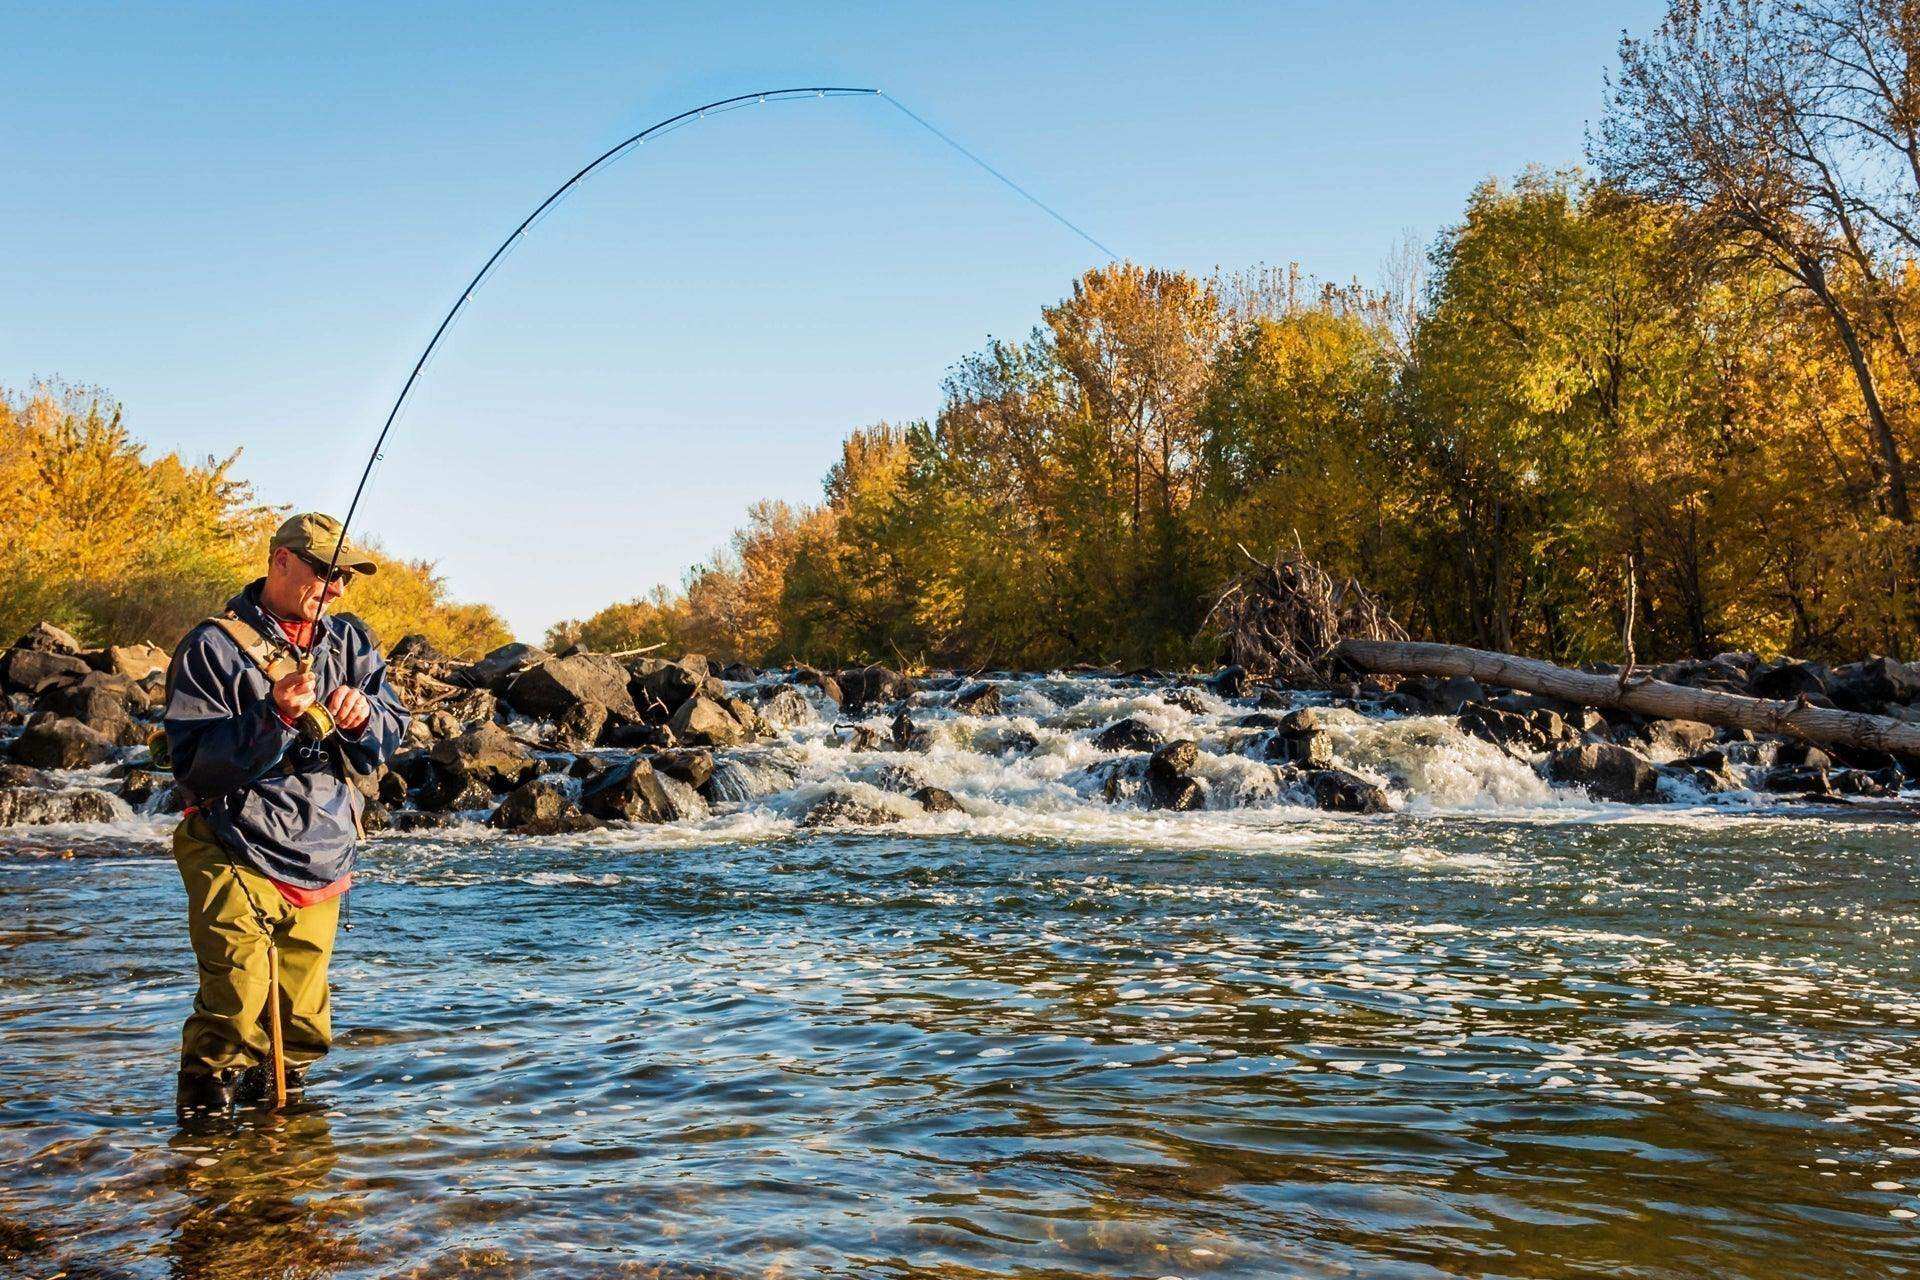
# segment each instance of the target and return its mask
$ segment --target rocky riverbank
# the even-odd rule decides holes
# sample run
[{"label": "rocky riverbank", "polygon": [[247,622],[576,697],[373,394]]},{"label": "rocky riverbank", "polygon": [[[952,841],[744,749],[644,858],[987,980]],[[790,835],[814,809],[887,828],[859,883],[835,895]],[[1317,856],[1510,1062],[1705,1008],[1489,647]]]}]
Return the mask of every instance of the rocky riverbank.
[{"label": "rocky riverbank", "polygon": [[[832,671],[717,666],[696,654],[673,660],[508,645],[475,662],[454,661],[411,636],[390,652],[392,679],[416,714],[406,749],[366,788],[368,830],[414,830],[480,823],[515,833],[562,834],[613,824],[696,824],[758,810],[794,826],[882,827],[919,819],[1057,820],[1063,814],[1309,809],[1365,814],[1407,809],[1584,803],[1849,802],[1892,798],[1920,777],[1920,761],[1571,705],[1460,680],[1357,681],[1328,693],[1260,684],[1233,666],[1208,675],[1107,671],[906,675],[878,666]],[[166,654],[152,645],[86,650],[60,629],[41,624],[0,655],[0,825],[93,823],[178,810],[178,795],[146,746],[158,727]],[[1771,698],[1786,697],[1920,721],[1920,668],[1880,658],[1840,667],[1730,654],[1656,669],[1656,679]]]}]

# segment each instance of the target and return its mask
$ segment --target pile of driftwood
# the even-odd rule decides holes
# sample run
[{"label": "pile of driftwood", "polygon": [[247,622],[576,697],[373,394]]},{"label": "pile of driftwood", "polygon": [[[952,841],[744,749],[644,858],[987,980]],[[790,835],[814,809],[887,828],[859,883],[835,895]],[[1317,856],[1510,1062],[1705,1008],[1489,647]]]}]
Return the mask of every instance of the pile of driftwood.
[{"label": "pile of driftwood", "polygon": [[1613,674],[1571,670],[1544,661],[1461,646],[1411,641],[1370,592],[1351,580],[1338,580],[1295,549],[1266,564],[1249,555],[1250,568],[1224,590],[1208,616],[1208,627],[1223,638],[1228,659],[1258,677],[1275,678],[1297,687],[1325,687],[1341,667],[1394,676],[1468,677],[1486,685],[1522,690],[1580,705],[1618,708],[1654,718],[1689,720],[1920,759],[1920,726],[1896,719],[1814,705],[1804,698],[1776,700],[1695,688],[1632,675],[1632,668]]},{"label": "pile of driftwood", "polygon": [[1370,592],[1353,579],[1338,580],[1296,548],[1279,553],[1272,562],[1262,562],[1240,547],[1251,567],[1223,591],[1208,615],[1206,626],[1226,640],[1226,660],[1260,676],[1276,678],[1294,687],[1314,687],[1328,678],[1339,644],[1349,639],[1405,641],[1407,634]]}]

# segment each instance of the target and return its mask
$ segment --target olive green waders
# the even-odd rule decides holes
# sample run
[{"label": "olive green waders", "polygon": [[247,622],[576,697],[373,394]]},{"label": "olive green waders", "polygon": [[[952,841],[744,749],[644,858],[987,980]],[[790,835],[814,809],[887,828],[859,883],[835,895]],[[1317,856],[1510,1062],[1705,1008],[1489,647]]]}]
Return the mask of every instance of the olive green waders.
[{"label": "olive green waders", "polygon": [[339,897],[298,909],[288,902],[271,881],[218,846],[206,821],[196,815],[184,820],[173,835],[174,854],[187,893],[189,933],[198,964],[199,990],[183,1032],[182,1071],[220,1073],[271,1062],[266,1003],[270,993],[268,930],[279,955],[281,1020],[288,1067],[299,1068],[327,1053],[330,1043],[328,968],[339,916]]}]

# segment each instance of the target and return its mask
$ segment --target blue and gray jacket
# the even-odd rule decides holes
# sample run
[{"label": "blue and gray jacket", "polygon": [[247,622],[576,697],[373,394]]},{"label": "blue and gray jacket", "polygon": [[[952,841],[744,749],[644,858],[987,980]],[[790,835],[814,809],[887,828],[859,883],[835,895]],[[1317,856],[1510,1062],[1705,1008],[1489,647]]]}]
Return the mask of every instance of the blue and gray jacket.
[{"label": "blue and gray jacket", "polygon": [[[319,889],[347,875],[355,864],[358,816],[366,799],[345,777],[334,755],[339,749],[357,771],[372,772],[401,745],[410,719],[386,677],[386,663],[362,623],[349,617],[330,617],[320,622],[312,653],[318,696],[322,701],[336,686],[351,684],[368,697],[371,717],[357,734],[335,733],[339,748],[305,739],[277,715],[267,676],[225,631],[209,621],[192,630],[176,651],[164,723],[175,776],[207,818],[220,845],[275,880],[302,888]],[[227,608],[272,641],[281,637],[278,625],[258,602],[264,581],[259,579],[230,601]]]}]

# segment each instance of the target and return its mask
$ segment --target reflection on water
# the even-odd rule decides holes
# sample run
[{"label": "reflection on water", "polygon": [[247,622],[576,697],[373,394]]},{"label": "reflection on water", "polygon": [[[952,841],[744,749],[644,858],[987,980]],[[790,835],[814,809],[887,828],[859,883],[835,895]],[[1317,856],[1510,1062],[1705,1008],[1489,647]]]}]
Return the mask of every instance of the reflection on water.
[{"label": "reflection on water", "polygon": [[168,1114],[177,1026],[191,996],[176,877],[158,847],[82,846],[69,861],[11,835],[0,856],[0,1267],[26,1276],[1511,1276],[1920,1276],[1920,904],[1905,827],[1770,819],[1532,822],[1400,817],[1293,824],[1295,854],[852,834],[663,848],[635,831],[503,846],[480,837],[394,840],[377,847],[336,965],[339,1050],[316,1074],[316,1109],[211,1133],[178,1134]]}]

